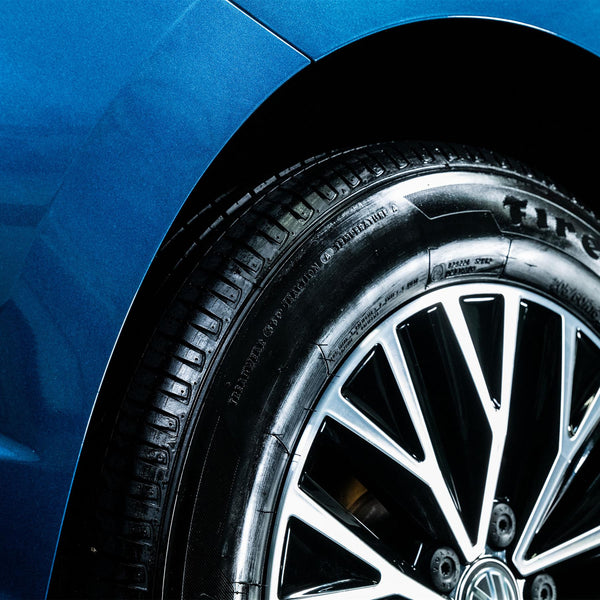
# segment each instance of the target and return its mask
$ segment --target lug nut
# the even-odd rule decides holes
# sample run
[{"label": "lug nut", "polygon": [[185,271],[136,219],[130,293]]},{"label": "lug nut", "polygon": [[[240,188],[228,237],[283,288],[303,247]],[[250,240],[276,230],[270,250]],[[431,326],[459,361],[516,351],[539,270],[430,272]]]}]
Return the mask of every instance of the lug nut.
[{"label": "lug nut", "polygon": [[491,517],[488,537],[489,545],[496,549],[503,549],[510,545],[515,536],[516,530],[516,517],[514,512],[507,503],[499,502],[494,505]]},{"label": "lug nut", "polygon": [[451,548],[443,547],[436,550],[433,554],[430,563],[430,569],[433,586],[440,592],[449,592],[457,585],[460,575],[460,562],[457,554]]},{"label": "lug nut", "polygon": [[539,574],[526,587],[526,593],[525,598],[528,600],[557,600],[557,591],[555,583],[552,577],[546,574]]}]

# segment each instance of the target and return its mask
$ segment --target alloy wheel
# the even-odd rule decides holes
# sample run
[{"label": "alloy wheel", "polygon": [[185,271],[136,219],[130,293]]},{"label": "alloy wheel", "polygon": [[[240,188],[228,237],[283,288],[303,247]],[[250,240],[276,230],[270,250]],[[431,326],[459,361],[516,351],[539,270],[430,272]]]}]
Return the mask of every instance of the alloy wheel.
[{"label": "alloy wheel", "polygon": [[600,545],[598,422],[600,418],[600,338],[577,317],[550,299],[513,285],[469,282],[427,292],[372,328],[332,377],[301,434],[283,486],[272,537],[267,579],[268,599],[323,598],[330,600],[376,600],[393,597],[424,600],[444,597],[506,599],[536,597],[551,599],[566,593],[553,581],[553,569],[578,559]]}]

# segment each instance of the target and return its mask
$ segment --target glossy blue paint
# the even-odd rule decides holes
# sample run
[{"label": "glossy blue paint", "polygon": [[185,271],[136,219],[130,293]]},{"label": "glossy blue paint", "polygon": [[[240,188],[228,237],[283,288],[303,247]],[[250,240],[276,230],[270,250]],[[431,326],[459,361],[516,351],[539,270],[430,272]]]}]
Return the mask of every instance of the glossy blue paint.
[{"label": "glossy blue paint", "polygon": [[507,19],[547,29],[600,54],[600,6],[595,2],[547,2],[432,0],[355,2],[334,0],[241,0],[241,10],[225,0],[120,1],[45,0],[34,4],[9,0],[0,7],[3,29],[0,38],[0,173],[0,465],[1,497],[0,598],[43,597],[73,473],[97,391],[126,313],[161,240],[198,178],[247,117],[285,81],[309,63],[358,38],[395,25],[429,18],[466,15]]},{"label": "glossy blue paint", "polygon": [[45,214],[68,168],[88,135],[119,90],[139,69],[142,62],[149,57],[158,41],[193,1],[175,0],[171,2],[118,2],[102,0],[93,3],[62,0],[45,0],[36,3],[9,1],[0,4],[0,81],[2,85],[0,96],[0,257],[0,304],[6,299],[35,234],[35,229]]},{"label": "glossy blue paint", "polygon": [[[1,502],[0,597],[43,597],[74,467],[97,390],[124,318],[151,259],[183,201],[195,185],[199,176],[238,126],[276,88],[309,61],[224,0],[198,1],[162,21],[175,20],[156,44],[156,35],[134,36],[131,43],[139,43],[135,61],[131,56],[119,67],[118,48],[106,48],[112,61],[99,61],[102,50],[94,45],[99,62],[112,62],[112,70],[101,81],[87,81],[88,71],[104,67],[92,62],[88,68],[79,53],[74,67],[65,55],[54,65],[81,70],[80,89],[65,91],[74,94],[87,93],[94,97],[90,112],[77,120],[75,139],[60,136],[60,122],[56,130],[56,153],[54,157],[41,125],[44,105],[40,97],[28,98],[40,113],[28,131],[36,155],[40,155],[40,178],[31,184],[43,195],[40,213],[30,210],[36,190],[25,190],[30,169],[37,166],[20,157],[22,166],[12,165],[15,208],[1,213],[5,227],[37,228],[22,244],[31,244],[18,280],[0,309],[0,481],[4,482]],[[107,45],[129,46],[130,20],[144,18],[143,10],[115,20],[113,30],[107,4],[103,7],[101,29],[112,29]],[[2,460],[11,456],[11,449],[29,447],[39,459],[37,462]],[[90,54],[90,48],[81,49],[85,35],[78,35],[73,50]],[[63,123],[71,112],[67,101],[63,107]],[[99,119],[90,133],[84,133],[94,118]],[[139,55],[152,51],[140,67]],[[15,107],[13,120],[25,117]],[[84,144],[75,152],[76,141]]]},{"label": "glossy blue paint", "polygon": [[251,13],[263,23],[300,48],[312,58],[316,60],[353,41],[382,30],[410,22],[440,18],[466,16],[510,21],[542,29],[560,36],[596,54],[600,54],[600,4],[595,0],[578,0],[571,2],[561,2],[557,0],[540,0],[528,2],[516,0],[375,0],[368,2],[329,0],[290,0],[283,3],[276,0],[240,0],[238,4]]}]

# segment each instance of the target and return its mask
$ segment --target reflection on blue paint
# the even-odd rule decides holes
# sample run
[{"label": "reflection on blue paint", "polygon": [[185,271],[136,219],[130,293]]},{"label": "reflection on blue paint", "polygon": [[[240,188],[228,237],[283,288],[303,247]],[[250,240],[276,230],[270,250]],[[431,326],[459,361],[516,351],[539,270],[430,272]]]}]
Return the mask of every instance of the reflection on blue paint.
[{"label": "reflection on blue paint", "polygon": [[1,434],[0,435],[0,461],[23,462],[37,462],[39,459],[35,452],[31,449]]},{"label": "reflection on blue paint", "polygon": [[46,206],[30,205],[17,205],[4,203],[0,202],[0,227],[4,226],[33,227],[37,225],[46,212]]}]

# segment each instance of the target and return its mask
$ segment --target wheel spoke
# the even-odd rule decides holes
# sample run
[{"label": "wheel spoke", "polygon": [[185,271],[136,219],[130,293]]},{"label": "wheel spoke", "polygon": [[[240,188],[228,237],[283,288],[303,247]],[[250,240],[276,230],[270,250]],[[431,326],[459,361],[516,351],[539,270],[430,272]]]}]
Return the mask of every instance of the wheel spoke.
[{"label": "wheel spoke", "polygon": [[531,559],[517,562],[516,557],[514,562],[522,575],[527,576],[537,572],[551,567],[600,546],[600,526],[538,555]]},{"label": "wheel spoke", "polygon": [[[425,452],[425,460],[417,461],[397,444],[384,432],[361,412],[345,400],[341,395],[337,394],[335,398],[332,394],[325,402],[323,409],[326,414],[368,442],[426,484],[431,490],[442,512],[448,523],[460,549],[468,560],[476,554],[474,550],[436,460],[434,452],[425,427],[418,424],[415,428]],[[411,415],[413,409],[418,410],[418,402],[407,402]],[[422,421],[422,414],[416,418]]]},{"label": "wheel spoke", "polygon": [[480,399],[485,414],[492,429],[500,421],[504,421],[500,417],[505,411],[501,413],[497,409],[492,401],[484,375],[465,319],[460,304],[459,297],[453,297],[444,300],[443,305],[454,333],[459,343],[460,349]]},{"label": "wheel spoke", "polygon": [[396,380],[406,404],[407,409],[424,452],[425,457],[423,461],[418,464],[418,472],[414,473],[430,488],[453,534],[459,549],[467,561],[473,560],[478,553],[477,549],[471,542],[459,512],[449,490],[437,459],[431,438],[412,382],[410,378],[406,361],[396,334],[395,328],[390,327],[382,330],[380,339],[391,366]]},{"label": "wheel spoke", "polygon": [[418,461],[401,447],[377,425],[363,413],[349,402],[338,392],[324,399],[323,410],[324,414],[330,417],[375,447],[421,480],[425,475],[422,462]]},{"label": "wheel spoke", "polygon": [[577,326],[576,321],[564,316],[563,323],[562,376],[560,430],[557,434],[559,438],[559,451],[536,503],[515,549],[514,561],[520,572],[525,576],[563,561],[600,545],[600,527],[595,528],[529,559],[525,557],[534,538],[559,500],[559,493],[563,487],[565,476],[574,459],[600,420],[600,389],[596,394],[581,424],[574,435],[570,435],[569,428],[571,411],[573,376],[575,365]]},{"label": "wheel spoke", "polygon": [[509,417],[515,366],[515,362],[518,332],[520,308],[520,300],[519,295],[514,294],[504,296],[505,305],[504,320],[504,335],[502,355],[501,396],[501,411],[504,404],[506,411],[503,418],[505,418],[507,427]]},{"label": "wheel spoke", "polygon": [[[380,574],[381,578],[378,583],[372,586],[334,592],[328,592],[325,597],[337,600],[352,600],[356,599],[375,600],[399,593],[407,599],[440,600],[441,596],[433,592],[428,588],[409,577],[373,549],[359,536],[298,487],[294,486],[287,495],[284,510],[288,518],[295,517],[323,535],[346,549],[350,549],[355,556],[377,570]],[[323,597],[323,594],[315,594],[314,597]],[[302,598],[311,596],[301,595]]]},{"label": "wheel spoke", "polygon": [[476,389],[491,430],[492,438],[478,530],[477,540],[475,548],[478,555],[484,552],[496,493],[507,430],[518,322],[519,308],[519,300],[517,295],[506,295],[504,299],[504,317],[502,359],[501,399],[500,405],[495,405],[491,397],[487,383],[460,304],[459,296],[446,299],[443,304],[454,332],[459,342],[462,353]]},{"label": "wheel spoke", "polygon": [[[381,584],[371,587],[365,587],[347,590],[331,591],[313,594],[307,593],[302,593],[286,596],[284,600],[302,600],[314,598],[320,600],[388,600],[391,596],[396,597],[398,594],[396,586],[384,586]],[[410,579],[410,585],[405,585],[401,590],[401,596],[403,600],[444,600],[445,597],[437,594]]]},{"label": "wheel spoke", "polygon": [[319,592],[314,594],[302,592],[295,594],[285,596],[285,600],[302,600],[314,598],[322,600],[326,597],[326,600],[383,600],[389,596],[389,592],[385,592],[380,585],[370,587],[363,587],[355,589],[346,590],[330,591],[325,593]]}]

